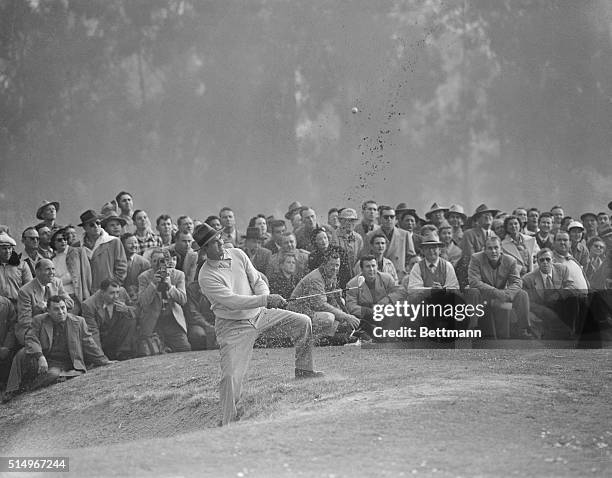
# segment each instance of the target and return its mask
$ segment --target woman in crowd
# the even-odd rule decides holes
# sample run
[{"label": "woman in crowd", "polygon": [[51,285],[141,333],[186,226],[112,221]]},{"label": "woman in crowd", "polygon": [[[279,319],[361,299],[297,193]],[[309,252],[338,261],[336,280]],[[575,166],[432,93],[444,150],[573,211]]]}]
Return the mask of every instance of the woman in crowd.
[{"label": "woman in crowd", "polygon": [[81,303],[85,300],[90,297],[92,281],[91,270],[89,260],[81,247],[74,247],[69,245],[69,234],[66,227],[55,232],[51,238],[50,244],[55,253],[52,259],[55,266],[55,276],[60,279],[65,290],[74,301],[75,305],[72,313],[79,315],[81,308]]},{"label": "woman in crowd", "polygon": [[510,215],[505,218],[503,225],[505,236],[501,243],[503,252],[515,258],[521,269],[520,273],[521,277],[527,273],[533,270],[536,254],[540,250],[534,238],[520,232],[522,227],[518,216]]}]

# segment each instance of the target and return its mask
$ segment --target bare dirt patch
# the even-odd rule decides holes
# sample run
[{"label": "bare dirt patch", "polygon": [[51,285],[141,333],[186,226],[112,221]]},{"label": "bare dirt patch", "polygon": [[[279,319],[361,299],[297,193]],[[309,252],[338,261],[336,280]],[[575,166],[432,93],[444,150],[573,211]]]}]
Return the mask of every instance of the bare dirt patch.
[{"label": "bare dirt patch", "polygon": [[218,377],[217,352],[178,354],[136,360],[94,370],[87,375],[19,398],[0,409],[1,456],[32,454],[69,455],[74,476],[506,476],[609,476],[612,472],[610,452],[612,445],[612,408],[609,404],[612,374],[611,350],[366,350],[334,347],[316,349],[317,366],[329,372],[327,378],[311,381],[292,380],[292,349],[255,350],[244,398],[244,417],[238,424],[222,429],[215,427],[219,417],[216,386]]}]

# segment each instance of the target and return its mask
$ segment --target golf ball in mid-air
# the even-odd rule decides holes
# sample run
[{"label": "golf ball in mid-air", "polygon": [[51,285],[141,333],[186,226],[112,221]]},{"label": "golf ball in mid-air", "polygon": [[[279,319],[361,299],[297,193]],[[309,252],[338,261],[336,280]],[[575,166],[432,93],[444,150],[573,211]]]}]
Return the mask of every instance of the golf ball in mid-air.
[{"label": "golf ball in mid-air", "polygon": [[359,109],[357,107],[353,107],[352,109],[352,113],[355,114],[359,112]]}]

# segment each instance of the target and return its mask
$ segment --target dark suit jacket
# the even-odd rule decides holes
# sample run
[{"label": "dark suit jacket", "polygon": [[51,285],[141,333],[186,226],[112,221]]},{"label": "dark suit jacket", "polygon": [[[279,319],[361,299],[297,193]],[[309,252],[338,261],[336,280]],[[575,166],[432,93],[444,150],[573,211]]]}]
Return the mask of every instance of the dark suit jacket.
[{"label": "dark suit jacket", "polygon": [[[16,336],[19,343],[23,344],[27,330],[31,324],[33,316],[40,314],[46,311],[45,294],[45,287],[35,278],[21,288],[18,294],[18,322],[15,331]],[[51,296],[58,295],[66,301],[68,306],[73,303],[72,299],[68,296],[63,287],[61,280],[57,278],[53,278],[51,282],[48,284]]]},{"label": "dark suit jacket", "polygon": [[[532,303],[538,303],[545,306],[549,301],[561,298],[561,295],[552,295],[546,292],[544,283],[539,269],[537,266],[535,270],[523,276],[523,287],[527,292]],[[553,289],[557,290],[566,289],[575,289],[574,281],[570,278],[569,269],[564,264],[558,263],[552,263],[553,267],[551,273],[552,275]]]},{"label": "dark suit jacket", "polygon": [[483,251],[485,247],[485,243],[486,239],[483,230],[478,225],[473,228],[465,231],[460,246],[463,252],[463,257],[471,258],[473,254],[479,252]]},{"label": "dark suit jacket", "polygon": [[271,251],[265,248],[261,247],[256,248],[253,254],[251,254],[247,251],[246,247],[241,247],[241,248],[249,258],[256,269],[263,274],[266,274],[267,270],[268,270],[272,255]]},{"label": "dark suit jacket", "polygon": [[[106,317],[102,295],[102,291],[99,290],[88,299],[82,303],[82,314],[93,337],[96,343],[101,348],[100,331],[106,321]],[[119,312],[114,307],[111,319],[128,320],[133,320],[135,317],[134,309],[130,308],[130,312]]]},{"label": "dark suit jacket", "polygon": [[17,319],[17,315],[14,307],[11,301],[7,297],[0,296],[0,347],[5,347],[12,351],[16,344],[16,339],[14,330]]},{"label": "dark suit jacket", "polygon": [[138,287],[138,276],[143,272],[151,268],[150,262],[139,254],[135,254],[132,260],[128,263],[127,270],[127,275],[125,280],[124,285],[126,289],[130,286],[134,286]]},{"label": "dark suit jacket", "polygon": [[491,266],[487,257],[484,251],[472,254],[468,270],[469,287],[491,294],[496,298],[503,300],[512,300],[517,291],[521,290],[522,282],[520,276],[520,267],[515,259],[508,255],[502,253],[499,265],[495,269]]},{"label": "dark suit jacket", "polygon": [[[85,364],[86,360],[98,365],[105,365],[110,361],[104,354],[100,347],[97,345],[88,329],[84,318],[70,314],[69,313],[66,320],[67,340],[68,348],[74,369],[77,370],[86,371]],[[51,349],[53,337],[53,322],[49,315],[46,313],[35,316],[32,320],[32,325],[28,330],[25,337],[25,353],[31,355],[48,353]]]}]

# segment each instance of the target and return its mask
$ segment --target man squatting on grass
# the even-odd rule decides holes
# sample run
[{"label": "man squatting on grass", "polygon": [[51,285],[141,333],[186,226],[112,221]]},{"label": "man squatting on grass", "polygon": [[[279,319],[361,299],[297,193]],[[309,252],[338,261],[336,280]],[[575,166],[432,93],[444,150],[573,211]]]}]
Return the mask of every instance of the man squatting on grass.
[{"label": "man squatting on grass", "polygon": [[221,425],[226,425],[239,418],[236,406],[240,399],[242,383],[251,356],[254,343],[259,334],[270,327],[278,324],[282,333],[292,336],[295,340],[295,378],[309,378],[323,376],[322,372],[313,372],[312,345],[312,326],[310,318],[306,315],[280,309],[287,305],[287,301],[279,294],[270,294],[267,284],[243,251],[237,248],[224,249],[221,233],[206,224],[201,224],[194,233],[194,240],[200,248],[205,250],[207,258],[199,273],[198,280],[202,291],[210,301],[212,310],[216,316],[215,330],[220,350],[220,363],[222,375],[220,385],[220,400],[222,411]]}]

